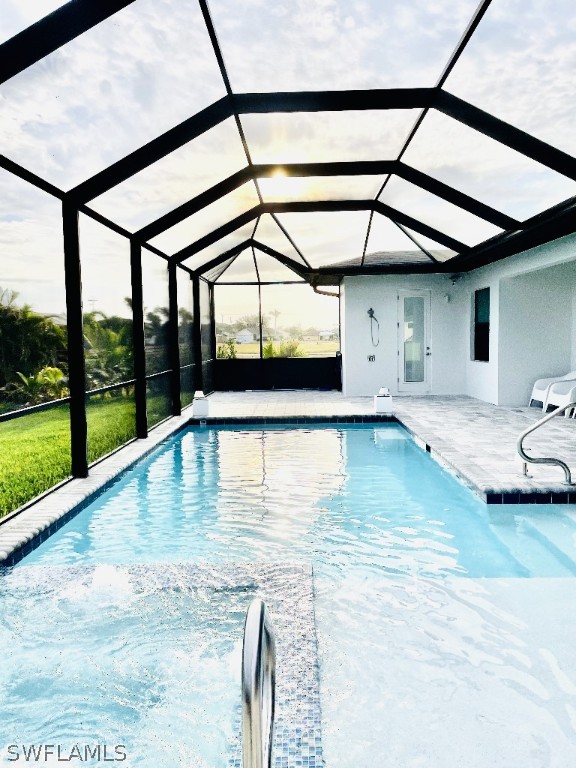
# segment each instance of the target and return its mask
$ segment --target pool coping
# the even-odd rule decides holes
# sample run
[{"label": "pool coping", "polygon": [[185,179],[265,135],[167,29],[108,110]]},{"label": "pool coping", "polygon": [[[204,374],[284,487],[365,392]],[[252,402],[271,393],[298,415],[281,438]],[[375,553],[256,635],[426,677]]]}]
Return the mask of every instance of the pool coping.
[{"label": "pool coping", "polygon": [[185,414],[169,419],[156,427],[147,438],[133,441],[91,467],[89,477],[64,481],[47,493],[6,517],[0,519],[0,569],[14,565],[23,558],[109,488],[137,463],[161,445],[189,426],[230,426],[248,425],[363,424],[396,423],[406,429],[417,445],[454,476],[486,504],[561,504],[576,503],[576,492],[546,489],[532,490],[517,489],[512,491],[482,488],[469,477],[464,469],[437,450],[418,434],[417,425],[411,425],[406,415],[368,414],[343,415],[214,417],[198,418]]}]

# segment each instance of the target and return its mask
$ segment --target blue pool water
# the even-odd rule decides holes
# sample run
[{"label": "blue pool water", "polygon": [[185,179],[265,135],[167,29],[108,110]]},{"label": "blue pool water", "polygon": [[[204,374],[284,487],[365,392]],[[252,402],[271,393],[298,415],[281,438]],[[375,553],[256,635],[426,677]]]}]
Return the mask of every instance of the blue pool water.
[{"label": "blue pool water", "polygon": [[125,563],[194,561],[249,560],[302,557],[313,559],[317,568],[327,573],[345,567],[391,574],[431,576],[513,577],[576,575],[576,524],[567,507],[518,506],[503,514],[502,508],[486,506],[417,446],[399,425],[356,425],[352,426],[295,428],[191,429],[146,460],[25,559],[26,564]]},{"label": "blue pool water", "polygon": [[[313,562],[324,754],[329,768],[388,766],[439,768],[574,768],[576,757],[576,512],[573,506],[487,506],[424,453],[398,425],[363,425],[290,427],[191,428],[162,447],[114,485],[6,575],[1,599],[0,642],[11,654],[0,675],[0,703],[6,715],[0,723],[0,749],[16,736],[68,740],[98,733],[130,741],[133,765],[225,766],[235,727],[234,690],[242,611],[256,587],[245,586],[230,603],[227,591],[207,622],[190,604],[209,600],[201,589],[172,600],[166,614],[164,592],[146,588],[142,575],[134,577],[135,564],[149,564],[150,574],[183,562],[218,571],[232,564]],[[76,698],[70,695],[71,681],[80,680],[83,654],[90,658],[101,653],[102,660]],[[90,706],[88,691],[94,687],[109,694],[111,705]],[[189,746],[177,755],[167,747],[174,732]],[[186,642],[186,626],[192,626],[196,642]],[[58,666],[58,658],[71,646],[72,654]],[[17,702],[12,715],[5,703]],[[186,691],[192,668],[194,685]],[[67,685],[56,685],[61,674]]]}]

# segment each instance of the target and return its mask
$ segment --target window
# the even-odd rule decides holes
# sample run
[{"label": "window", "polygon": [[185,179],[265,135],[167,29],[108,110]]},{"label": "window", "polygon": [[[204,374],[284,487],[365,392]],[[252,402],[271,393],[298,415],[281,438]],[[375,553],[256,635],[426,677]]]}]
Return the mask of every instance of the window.
[{"label": "window", "polygon": [[478,361],[489,361],[489,340],[490,318],[490,288],[484,288],[474,292],[474,315],[473,338],[473,360]]}]

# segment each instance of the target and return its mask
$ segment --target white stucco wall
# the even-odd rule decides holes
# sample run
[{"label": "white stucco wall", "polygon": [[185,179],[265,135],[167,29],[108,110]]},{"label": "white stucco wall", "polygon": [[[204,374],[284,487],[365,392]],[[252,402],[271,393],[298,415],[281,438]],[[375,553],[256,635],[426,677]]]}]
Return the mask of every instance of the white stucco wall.
[{"label": "white stucco wall", "polygon": [[[380,386],[389,386],[393,394],[397,392],[398,363],[397,346],[397,294],[399,290],[425,289],[431,292],[431,394],[467,394],[489,402],[514,405],[525,405],[533,380],[547,374],[562,374],[576,367],[576,234],[458,276],[455,286],[447,275],[350,277],[344,279],[342,290],[343,391],[350,396],[374,394]],[[491,294],[490,362],[479,362],[471,360],[471,317],[474,291],[489,286]],[[366,313],[371,306],[380,322],[381,340],[379,347],[373,350],[370,340],[370,324]],[[375,363],[368,363],[367,356],[375,353]]]},{"label": "white stucco wall", "polygon": [[[432,275],[416,276],[359,276],[345,279],[342,292],[342,319],[343,391],[348,396],[373,395],[383,386],[388,386],[393,394],[397,394],[398,366],[398,290],[429,290],[431,297],[430,359],[430,392],[438,394],[457,394],[463,392],[464,382],[463,358],[467,339],[462,318],[465,309],[462,291],[452,284],[448,276]],[[376,347],[372,346],[367,310],[372,307],[380,324],[380,344]],[[375,362],[368,362],[368,355],[375,355]]]},{"label": "white stucco wall", "polygon": [[465,393],[496,404],[525,405],[534,380],[548,373],[552,375],[566,373],[574,362],[574,323],[573,306],[576,302],[573,298],[576,287],[576,236],[572,235],[465,274],[461,281],[471,307],[474,290],[487,286],[491,287],[490,359],[489,363],[475,362],[467,355]]},{"label": "white stucco wall", "polygon": [[567,373],[572,363],[572,333],[573,325],[572,306],[574,287],[574,265],[561,265],[500,281],[499,390],[498,403],[505,405],[527,405],[534,379]]}]

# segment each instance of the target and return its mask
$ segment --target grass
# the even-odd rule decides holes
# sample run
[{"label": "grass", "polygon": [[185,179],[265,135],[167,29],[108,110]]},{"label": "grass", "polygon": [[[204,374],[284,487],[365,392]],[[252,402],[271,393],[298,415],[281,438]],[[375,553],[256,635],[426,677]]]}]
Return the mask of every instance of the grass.
[{"label": "grass", "polygon": [[[64,405],[53,409],[19,418],[0,424],[0,516],[7,514],[70,475],[70,433],[68,405]],[[92,398],[87,409],[88,433],[88,461],[92,462],[126,442],[135,436],[135,409],[133,400],[126,398],[96,400]]]},{"label": "grass", "polygon": [[[299,347],[304,353],[306,357],[315,357],[332,356],[340,349],[338,340],[330,341],[299,341]],[[236,344],[236,353],[238,357],[259,357],[259,342],[244,344]],[[279,342],[275,342],[276,347]]]},{"label": "grass", "polygon": [[97,400],[92,396],[87,408],[88,440],[88,459],[89,463],[93,462],[132,439],[136,436],[135,419],[135,404],[133,398],[129,397]]},{"label": "grass", "polygon": [[70,475],[70,443],[68,405],[63,405],[55,409],[26,416],[0,424],[0,515],[1,517]]}]

